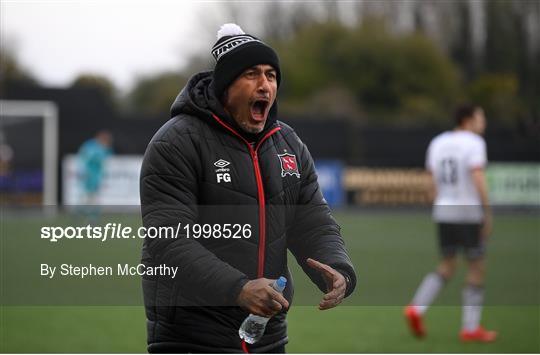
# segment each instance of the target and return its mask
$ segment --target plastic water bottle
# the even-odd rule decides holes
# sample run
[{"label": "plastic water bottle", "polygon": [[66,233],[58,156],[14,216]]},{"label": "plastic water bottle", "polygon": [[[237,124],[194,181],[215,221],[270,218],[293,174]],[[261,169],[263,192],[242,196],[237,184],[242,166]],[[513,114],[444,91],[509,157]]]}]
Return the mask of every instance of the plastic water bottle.
[{"label": "plastic water bottle", "polygon": [[[267,323],[270,318],[268,318],[252,314],[250,314],[243,322],[239,330],[239,337],[249,344],[253,344],[260,340],[264,334]],[[272,288],[281,294],[286,287],[287,279],[283,276],[278,279],[272,284]]]}]

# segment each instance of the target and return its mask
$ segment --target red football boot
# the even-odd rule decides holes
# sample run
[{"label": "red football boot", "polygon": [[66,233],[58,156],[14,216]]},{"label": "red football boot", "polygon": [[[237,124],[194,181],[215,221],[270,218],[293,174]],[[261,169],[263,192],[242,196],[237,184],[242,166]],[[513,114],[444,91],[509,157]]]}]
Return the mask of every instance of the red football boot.
[{"label": "red football boot", "polygon": [[497,331],[489,331],[484,329],[483,327],[479,326],[476,330],[472,331],[467,331],[465,330],[461,331],[460,336],[461,341],[466,342],[482,342],[486,343],[495,341],[497,337]]},{"label": "red football boot", "polygon": [[422,315],[417,311],[415,306],[409,304],[404,310],[404,314],[408,322],[409,327],[411,331],[416,337],[421,338],[425,336],[426,334],[422,319]]}]

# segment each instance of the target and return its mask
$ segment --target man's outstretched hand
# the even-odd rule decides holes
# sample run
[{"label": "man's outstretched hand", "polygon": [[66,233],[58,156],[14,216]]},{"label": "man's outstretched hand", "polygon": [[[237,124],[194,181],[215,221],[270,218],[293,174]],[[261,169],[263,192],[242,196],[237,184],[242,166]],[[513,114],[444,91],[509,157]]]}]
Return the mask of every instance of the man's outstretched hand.
[{"label": "man's outstretched hand", "polygon": [[319,310],[326,310],[335,307],[340,304],[345,296],[346,288],[346,281],[344,276],[340,273],[328,265],[319,262],[308,257],[307,263],[310,267],[320,272],[327,286],[327,292],[319,304]]},{"label": "man's outstretched hand", "polygon": [[266,317],[271,317],[281,311],[283,308],[288,309],[289,305],[288,301],[284,298],[282,294],[273,289],[271,285],[275,280],[264,278],[257,279],[248,281],[243,287],[237,298],[238,305],[247,311],[253,314]]}]

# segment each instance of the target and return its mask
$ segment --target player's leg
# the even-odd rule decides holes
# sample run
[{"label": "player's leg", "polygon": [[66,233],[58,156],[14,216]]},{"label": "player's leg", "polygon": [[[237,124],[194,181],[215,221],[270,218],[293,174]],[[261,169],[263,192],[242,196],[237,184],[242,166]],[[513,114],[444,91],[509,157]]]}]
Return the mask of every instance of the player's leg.
[{"label": "player's leg", "polygon": [[425,327],[423,326],[422,317],[437,296],[448,280],[452,277],[455,272],[457,264],[457,260],[456,256],[457,248],[456,244],[454,240],[452,230],[453,226],[449,224],[438,224],[439,234],[439,241],[442,258],[437,268],[437,270],[426,275],[417,290],[412,301],[405,309],[405,315],[408,321],[410,327],[413,334],[420,337],[425,335]]},{"label": "player's leg", "polygon": [[445,285],[448,280],[452,277],[455,272],[457,264],[457,259],[455,255],[448,255],[443,257],[438,266],[436,271],[427,274],[422,281],[415,294],[411,303],[420,314],[424,314]]},{"label": "player's leg", "polygon": [[99,221],[101,215],[101,211],[98,199],[98,195],[101,183],[101,177],[94,173],[90,174],[87,174],[84,184],[85,191],[85,195],[86,223],[89,223],[91,225],[97,225]]},{"label": "player's leg", "polygon": [[457,253],[458,247],[454,233],[454,224],[440,223],[438,227],[439,243],[441,256],[441,260],[436,270],[426,275],[420,285],[415,294],[411,303],[421,315],[425,313],[447,281],[454,275],[457,265]]},{"label": "player's leg", "polygon": [[463,301],[462,328],[460,338],[464,341],[472,341],[487,342],[494,341],[497,336],[497,332],[485,330],[480,324],[484,298],[485,257],[484,256],[485,249],[480,236],[480,226],[465,226],[464,235],[466,243],[464,246],[468,264],[468,268],[465,285],[462,293]]}]

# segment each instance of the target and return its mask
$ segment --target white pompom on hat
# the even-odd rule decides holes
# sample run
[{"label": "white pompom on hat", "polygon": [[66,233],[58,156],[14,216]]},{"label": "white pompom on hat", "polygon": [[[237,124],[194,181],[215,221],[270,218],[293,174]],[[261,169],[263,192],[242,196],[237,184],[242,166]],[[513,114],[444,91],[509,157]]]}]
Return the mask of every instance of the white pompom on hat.
[{"label": "white pompom on hat", "polygon": [[228,24],[223,24],[217,33],[217,40],[225,36],[235,36],[245,34],[245,33],[241,28],[239,25],[232,23],[226,23]]}]

